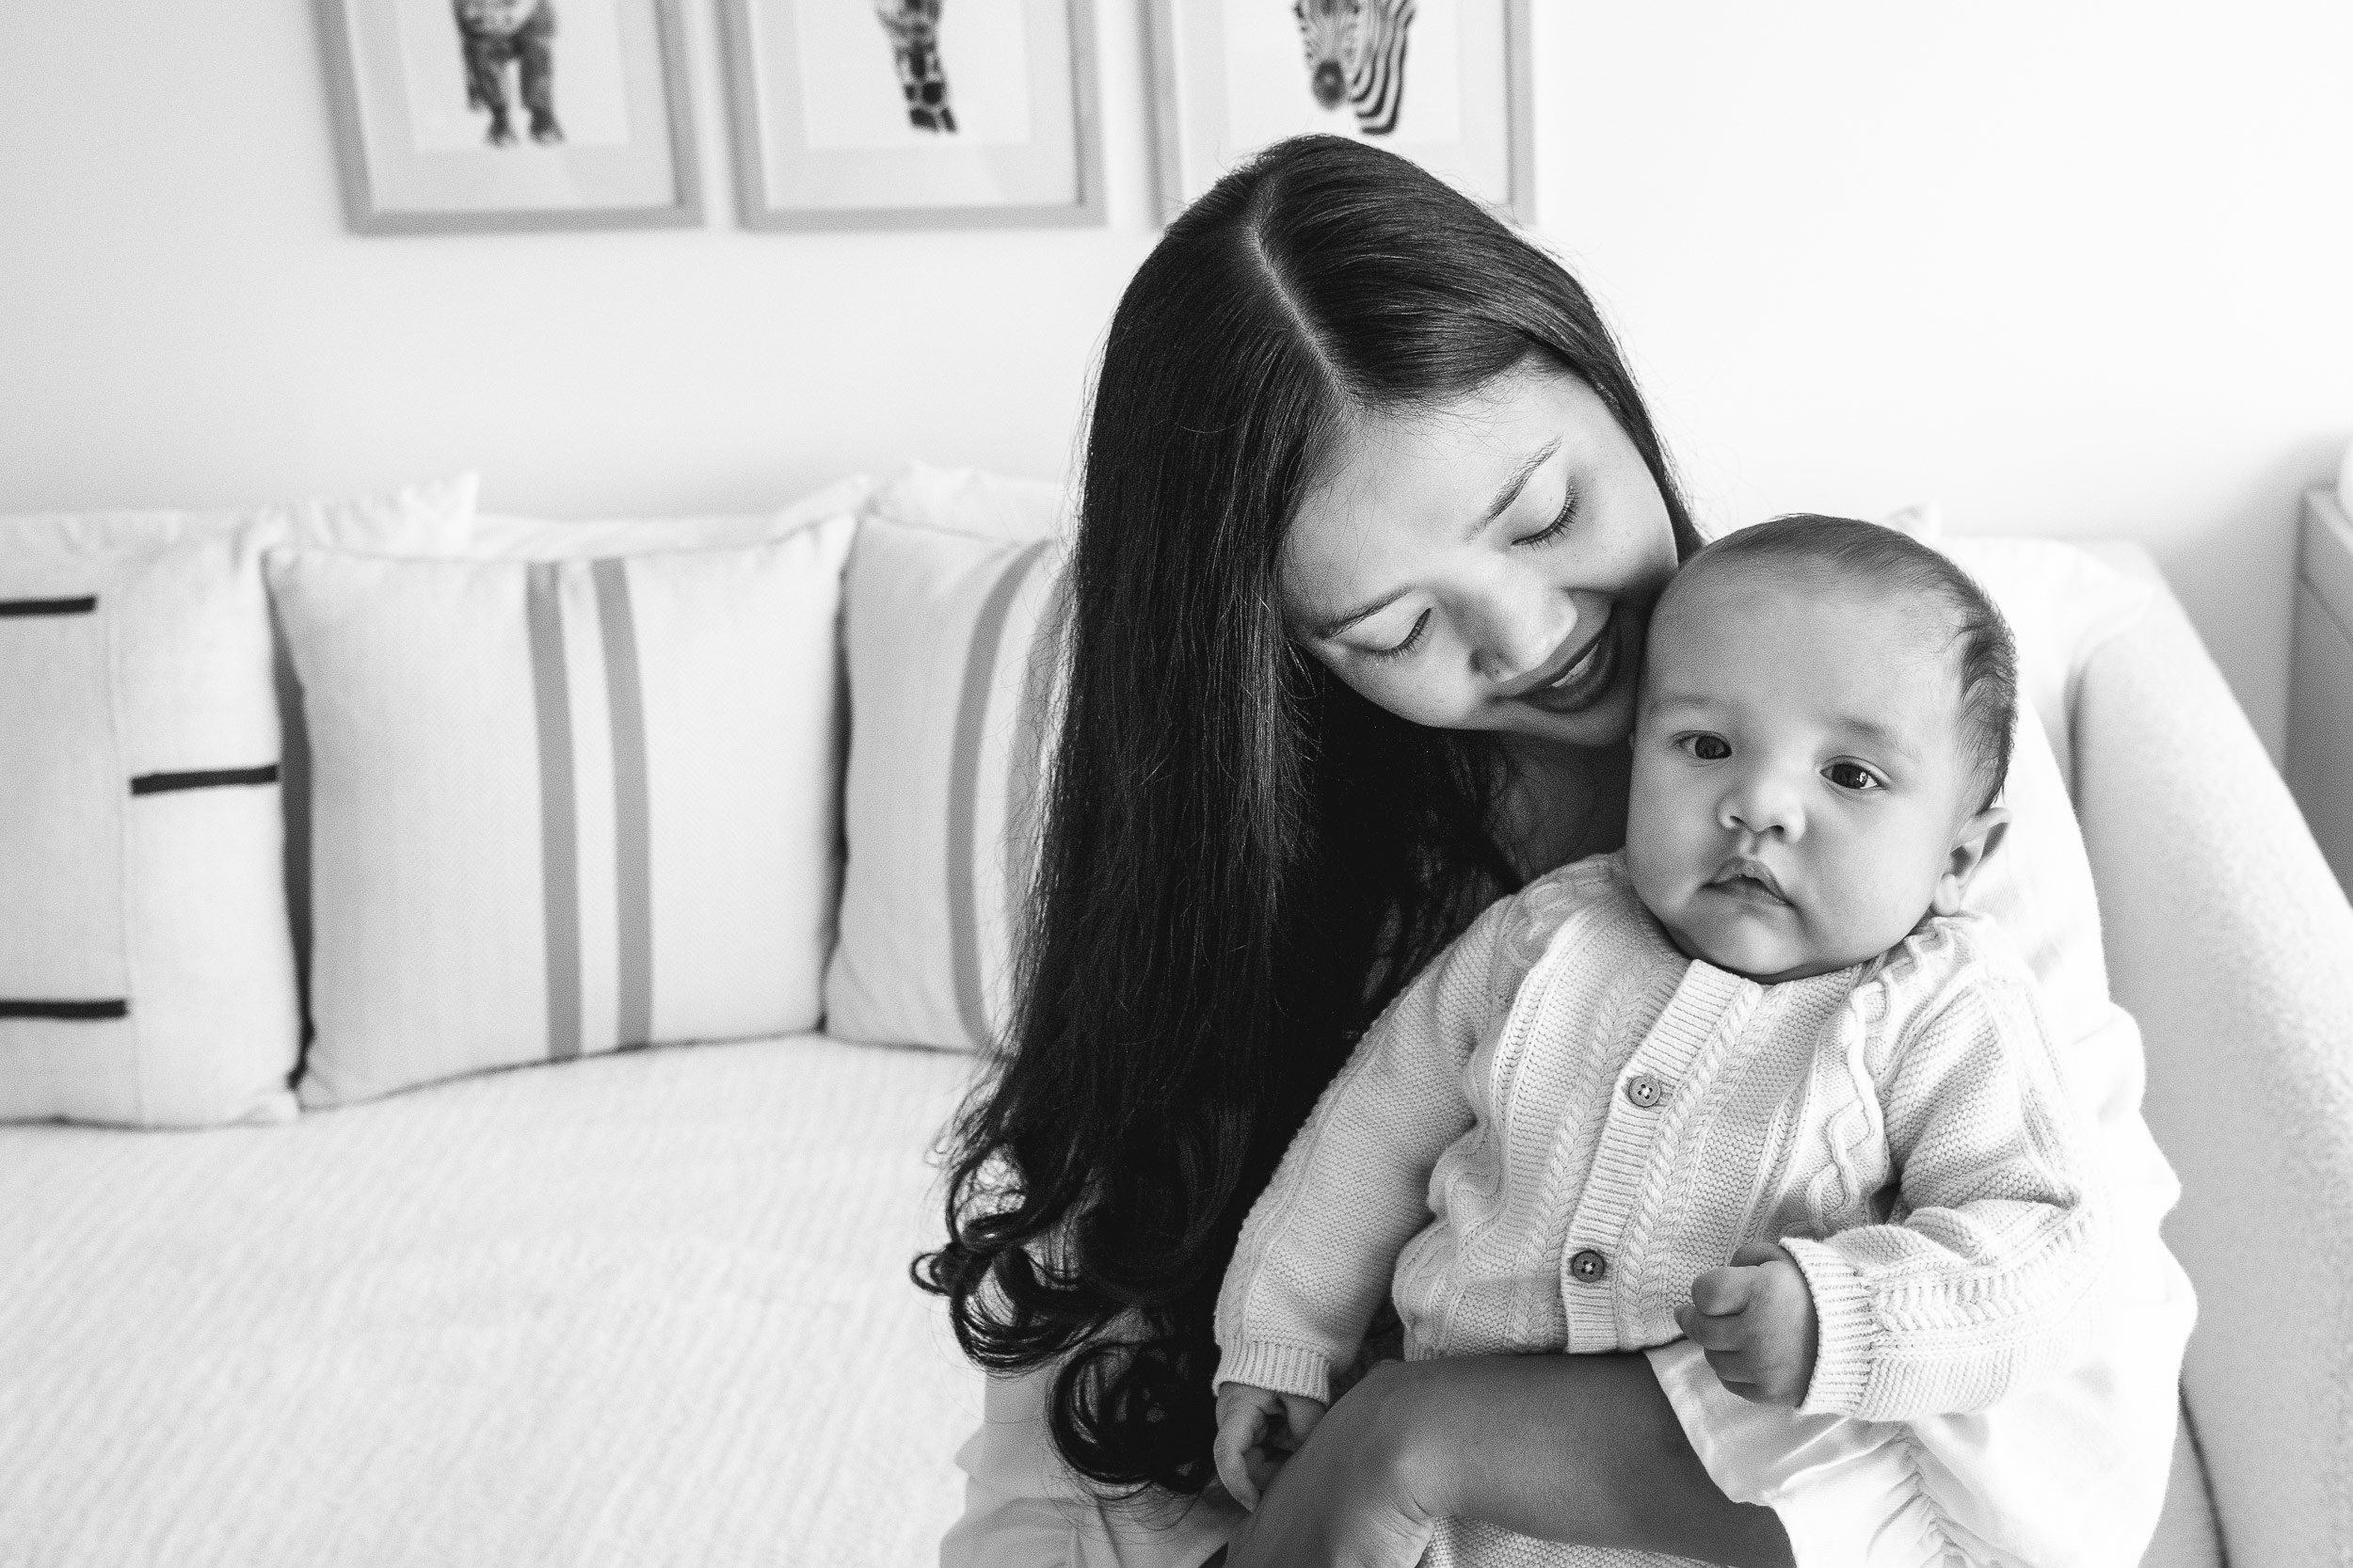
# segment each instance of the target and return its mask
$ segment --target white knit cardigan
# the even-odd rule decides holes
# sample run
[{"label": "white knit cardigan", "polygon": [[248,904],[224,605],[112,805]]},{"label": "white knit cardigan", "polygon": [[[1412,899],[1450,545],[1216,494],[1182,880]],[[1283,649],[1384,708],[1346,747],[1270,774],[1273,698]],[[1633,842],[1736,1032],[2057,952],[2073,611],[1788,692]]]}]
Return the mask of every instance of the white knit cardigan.
[{"label": "white knit cardigan", "polygon": [[1673,1313],[1696,1277],[1747,1241],[1779,1241],[1802,1270],[1819,1318],[1819,1352],[1801,1411],[1892,1421],[1979,1409],[2069,1361],[2082,1342],[2098,1229],[2084,1130],[2063,1090],[2029,972],[1990,920],[1934,918],[1880,959],[1833,973],[1766,986],[1682,956],[1635,898],[1619,854],[1564,867],[1490,909],[1396,1000],[1331,1084],[1248,1218],[1217,1304],[1218,1378],[1327,1400],[1334,1372],[1352,1364],[1385,1290],[1393,1289],[1410,1356],[1640,1350],[1679,1337]]}]

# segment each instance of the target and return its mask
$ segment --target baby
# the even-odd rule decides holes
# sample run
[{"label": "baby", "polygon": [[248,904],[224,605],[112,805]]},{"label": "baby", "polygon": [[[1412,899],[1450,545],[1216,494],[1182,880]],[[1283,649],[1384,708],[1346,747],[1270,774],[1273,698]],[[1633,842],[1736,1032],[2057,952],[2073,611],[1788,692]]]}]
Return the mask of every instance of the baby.
[{"label": "baby", "polygon": [[1992,602],[1945,557],[1891,531],[1846,520],[1795,516],[1729,536],[1693,556],[1655,607],[1637,720],[1626,848],[1553,872],[1489,909],[1389,1007],[1325,1093],[1247,1220],[1217,1303],[1217,1467],[1245,1507],[1321,1417],[1385,1294],[1393,1298],[1410,1358],[1508,1352],[1637,1351],[1688,1336],[1732,1393],[1812,1413],[1893,1422],[1980,1409],[2075,1352],[2097,1260],[2084,1132],[2065,1097],[2028,971],[1988,920],[1962,912],[1969,881],[2000,842],[2016,682],[2012,641]]}]

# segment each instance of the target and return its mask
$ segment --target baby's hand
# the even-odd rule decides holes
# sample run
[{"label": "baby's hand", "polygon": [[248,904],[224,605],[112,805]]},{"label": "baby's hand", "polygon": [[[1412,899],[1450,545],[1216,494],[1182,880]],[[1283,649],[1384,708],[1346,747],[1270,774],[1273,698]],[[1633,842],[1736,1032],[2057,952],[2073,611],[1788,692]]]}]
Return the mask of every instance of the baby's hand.
[{"label": "baby's hand", "polygon": [[1229,1381],[1219,1388],[1216,1401],[1217,1433],[1212,1450],[1219,1474],[1228,1493],[1246,1509],[1255,1512],[1263,1490],[1279,1465],[1303,1444],[1328,1407],[1322,1401]]},{"label": "baby's hand", "polygon": [[1690,1303],[1676,1308],[1676,1319],[1684,1333],[1704,1350],[1707,1362],[1728,1390],[1758,1403],[1801,1404],[1809,1386],[1817,1351],[1818,1321],[1803,1274],[1783,1248],[1752,1242],[1737,1249],[1729,1266],[1704,1272],[1693,1281]]}]

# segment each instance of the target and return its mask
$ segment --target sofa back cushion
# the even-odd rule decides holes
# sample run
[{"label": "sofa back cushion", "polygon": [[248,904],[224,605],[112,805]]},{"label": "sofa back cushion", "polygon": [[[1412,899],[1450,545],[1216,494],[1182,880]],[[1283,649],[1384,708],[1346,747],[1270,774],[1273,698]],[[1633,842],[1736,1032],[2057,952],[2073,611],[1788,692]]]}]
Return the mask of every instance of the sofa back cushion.
[{"label": "sofa back cushion", "polygon": [[563,560],[389,560],[312,551],[273,552],[266,567],[298,677],[313,771],[312,1013],[316,1031],[299,1091],[306,1108],[342,1104],[461,1073],[653,1044],[753,1036],[815,1027],[837,895],[840,727],[837,646],[840,576],[855,523],[840,516],[750,549]]}]

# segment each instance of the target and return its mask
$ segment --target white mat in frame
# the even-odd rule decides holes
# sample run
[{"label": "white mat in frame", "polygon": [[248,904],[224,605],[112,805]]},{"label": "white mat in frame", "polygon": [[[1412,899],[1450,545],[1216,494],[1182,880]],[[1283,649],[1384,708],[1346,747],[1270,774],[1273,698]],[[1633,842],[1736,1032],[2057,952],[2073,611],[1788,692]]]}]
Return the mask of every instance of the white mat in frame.
[{"label": "white mat in frame", "polygon": [[768,230],[1100,225],[1105,219],[1092,0],[1015,0],[1010,4],[922,5],[920,0],[846,7],[828,0],[721,0],[723,40],[728,79],[741,219],[746,227]]}]

